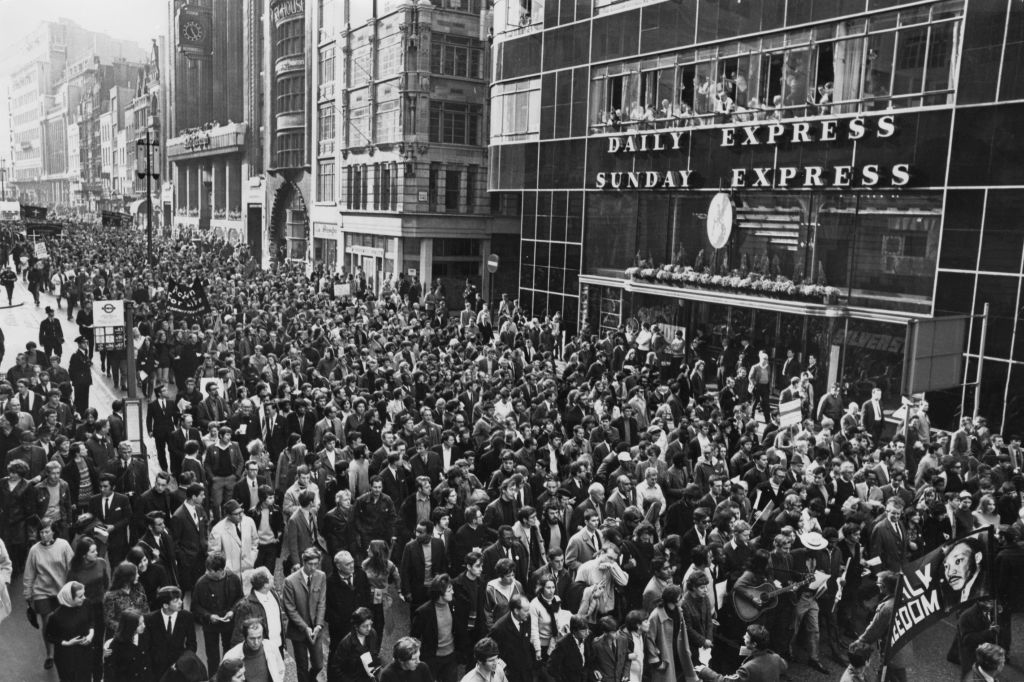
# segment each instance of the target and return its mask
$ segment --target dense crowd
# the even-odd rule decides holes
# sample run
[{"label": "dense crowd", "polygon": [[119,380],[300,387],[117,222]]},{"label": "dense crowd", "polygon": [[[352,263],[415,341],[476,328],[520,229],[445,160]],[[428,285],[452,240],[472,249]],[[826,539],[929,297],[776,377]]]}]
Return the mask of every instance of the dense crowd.
[{"label": "dense crowd", "polygon": [[[449,291],[399,275],[375,292],[359,271],[342,277],[280,263],[263,271],[240,249],[206,239],[158,238],[152,267],[138,236],[128,229],[73,224],[49,244],[46,262],[23,262],[58,304],[0,384],[0,455],[7,475],[0,483],[0,585],[20,575],[31,619],[43,636],[46,668],[56,667],[62,682],[233,679],[282,682],[289,648],[300,682],[325,674],[332,681],[611,682],[782,678],[793,660],[845,680],[865,680],[891,620],[897,576],[905,562],[963,536],[968,559],[951,568],[946,579],[973,583],[968,533],[991,525],[999,539],[995,600],[978,601],[961,615],[949,655],[971,679],[993,679],[1009,650],[1010,614],[1022,605],[1009,577],[1024,564],[1020,438],[992,434],[983,419],[966,419],[952,435],[931,429],[926,403],[900,428],[884,419],[879,389],[860,406],[792,355],[778,367],[748,339],[736,339],[719,361],[649,325],[599,335],[565,329],[559,317],[529,318],[505,295],[492,312],[470,284],[461,311],[448,310]],[[88,402],[94,364],[117,385],[127,384],[125,352],[96,347],[91,300],[132,299],[135,318],[131,344],[145,401],[145,424],[160,471],[154,477],[127,440],[123,400],[102,417]],[[173,312],[171,282],[194,282],[204,293],[203,310]],[[773,385],[785,385],[780,400],[802,400],[804,420],[792,427],[777,427]],[[904,679],[913,653],[908,647],[887,662],[890,679]],[[74,351],[66,353],[58,314],[80,325]],[[353,294],[336,297],[334,285],[345,281]],[[199,631],[205,643],[205,663],[196,656]]]}]

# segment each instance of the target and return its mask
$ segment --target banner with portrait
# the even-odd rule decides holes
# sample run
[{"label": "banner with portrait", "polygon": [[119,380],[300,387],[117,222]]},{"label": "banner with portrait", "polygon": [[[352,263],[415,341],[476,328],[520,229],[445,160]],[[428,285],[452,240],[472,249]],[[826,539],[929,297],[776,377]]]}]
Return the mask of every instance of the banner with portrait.
[{"label": "banner with portrait", "polygon": [[889,636],[886,640],[883,653],[886,660],[921,633],[946,616],[993,594],[994,534],[990,526],[953,540],[917,559],[904,564],[898,585]]}]

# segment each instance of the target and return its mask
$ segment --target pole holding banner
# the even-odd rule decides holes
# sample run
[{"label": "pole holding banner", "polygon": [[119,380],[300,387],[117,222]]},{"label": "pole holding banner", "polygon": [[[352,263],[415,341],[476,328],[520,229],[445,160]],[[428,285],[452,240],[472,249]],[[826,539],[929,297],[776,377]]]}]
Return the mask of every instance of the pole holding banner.
[{"label": "pole holding banner", "polygon": [[987,301],[984,305],[980,340],[978,354],[978,361],[976,377],[974,397],[973,418],[979,417],[983,364],[989,316],[989,304]]}]

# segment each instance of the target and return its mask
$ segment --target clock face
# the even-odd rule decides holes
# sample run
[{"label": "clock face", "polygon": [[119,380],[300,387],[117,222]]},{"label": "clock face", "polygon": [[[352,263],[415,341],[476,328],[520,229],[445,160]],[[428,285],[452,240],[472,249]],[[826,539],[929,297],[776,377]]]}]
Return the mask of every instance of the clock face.
[{"label": "clock face", "polygon": [[733,224],[733,205],[727,193],[718,193],[713,198],[709,207],[707,217],[707,231],[709,242],[713,248],[718,249],[724,247],[729,238]]},{"label": "clock face", "polygon": [[192,42],[199,42],[203,39],[204,33],[202,26],[198,21],[191,20],[184,23],[182,27],[182,34],[185,39]]}]

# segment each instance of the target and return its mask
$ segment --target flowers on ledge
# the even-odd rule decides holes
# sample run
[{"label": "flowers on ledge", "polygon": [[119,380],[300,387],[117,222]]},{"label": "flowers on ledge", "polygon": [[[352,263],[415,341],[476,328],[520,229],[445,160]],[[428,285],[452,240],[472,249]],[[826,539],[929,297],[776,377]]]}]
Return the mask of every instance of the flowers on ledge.
[{"label": "flowers on ledge", "polygon": [[658,267],[629,267],[624,271],[627,278],[671,285],[748,294],[764,295],[779,298],[833,302],[840,296],[839,288],[820,284],[804,283],[798,284],[780,274],[774,277],[753,272],[743,273],[735,270],[723,275],[712,274],[706,269],[700,272],[689,266],[665,265]]}]

